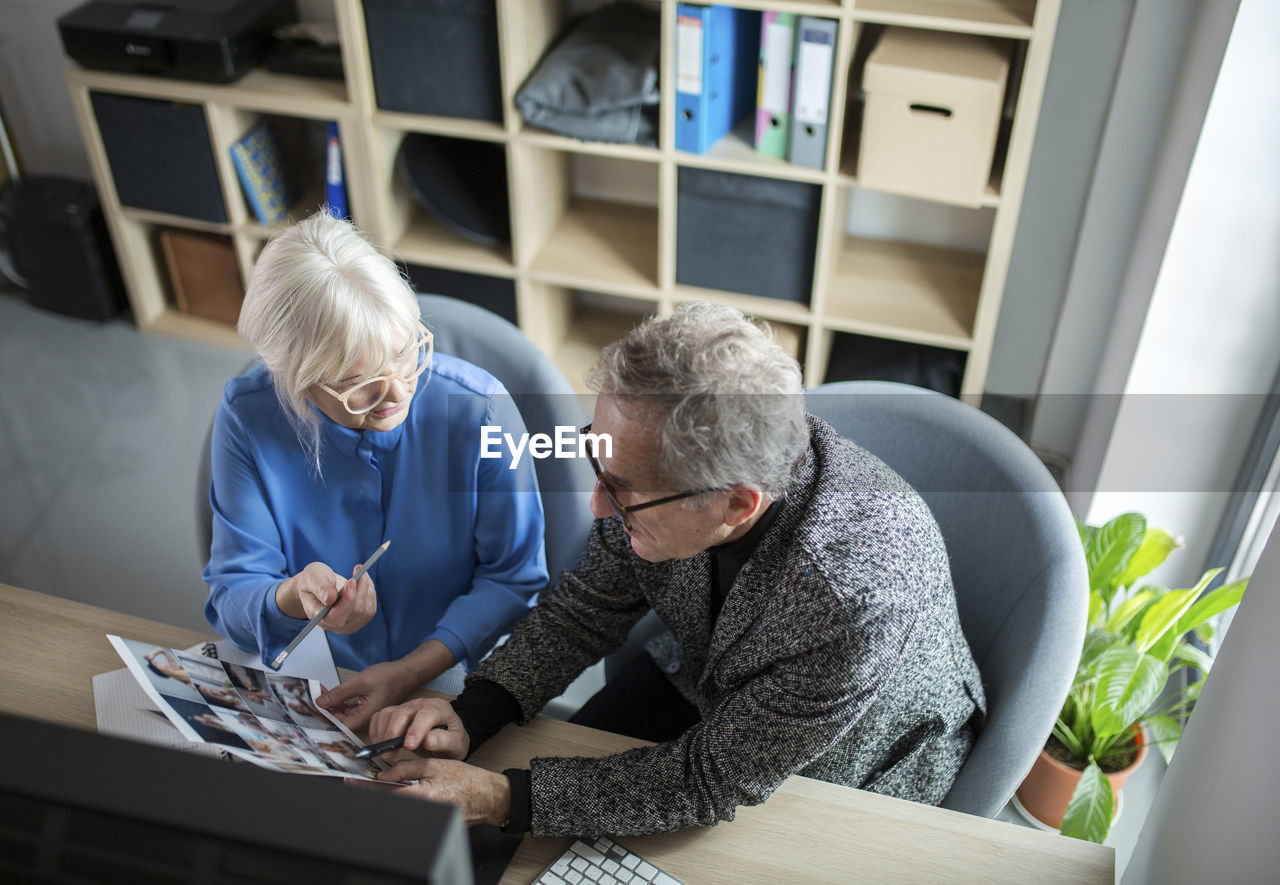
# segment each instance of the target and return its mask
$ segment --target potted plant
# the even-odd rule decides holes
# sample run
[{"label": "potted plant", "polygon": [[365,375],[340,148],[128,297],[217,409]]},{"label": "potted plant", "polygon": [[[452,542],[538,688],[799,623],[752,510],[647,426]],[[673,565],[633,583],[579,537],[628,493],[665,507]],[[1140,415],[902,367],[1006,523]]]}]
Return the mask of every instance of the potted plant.
[{"label": "potted plant", "polygon": [[[1089,571],[1088,628],[1074,682],[1041,756],[1018,791],[1018,800],[1032,815],[1067,835],[1102,843],[1112,823],[1116,796],[1125,777],[1140,764],[1149,745],[1157,746],[1168,760],[1182,732],[1181,720],[1191,711],[1213,662],[1191,638],[1208,641],[1218,615],[1240,602],[1248,578],[1205,591],[1223,569],[1209,569],[1191,589],[1167,589],[1142,580],[1182,544],[1165,530],[1149,526],[1141,513],[1124,513],[1100,527],[1078,523]],[[1201,673],[1199,680],[1166,691],[1170,675],[1188,665]],[[1067,783],[1055,799],[1041,796],[1043,787],[1065,777]]]}]

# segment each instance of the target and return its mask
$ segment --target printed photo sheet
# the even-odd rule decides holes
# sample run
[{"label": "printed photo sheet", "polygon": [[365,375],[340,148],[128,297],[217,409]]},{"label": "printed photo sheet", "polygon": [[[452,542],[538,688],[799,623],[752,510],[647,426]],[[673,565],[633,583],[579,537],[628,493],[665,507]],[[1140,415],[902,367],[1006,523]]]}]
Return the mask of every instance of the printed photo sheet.
[{"label": "printed photo sheet", "polygon": [[272,770],[372,780],[377,771],[387,766],[379,759],[371,762],[354,758],[361,745],[353,733],[314,701],[324,688],[315,680],[281,674],[108,634],[111,643],[148,696],[184,737],[193,742],[214,744],[233,755]]}]

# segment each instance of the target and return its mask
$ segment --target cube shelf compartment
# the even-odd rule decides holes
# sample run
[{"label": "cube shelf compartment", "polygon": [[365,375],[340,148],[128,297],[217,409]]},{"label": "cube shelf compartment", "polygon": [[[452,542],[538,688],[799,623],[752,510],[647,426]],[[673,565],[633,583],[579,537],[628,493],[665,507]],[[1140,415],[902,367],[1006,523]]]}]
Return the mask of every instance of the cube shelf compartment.
[{"label": "cube shelf compartment", "polygon": [[[223,236],[231,242],[243,280],[267,237],[280,228],[258,225],[243,196],[226,148],[264,115],[307,133],[336,120],[346,160],[348,201],[353,220],[376,244],[407,265],[423,287],[474,299],[517,321],[539,346],[557,358],[577,386],[599,347],[647,314],[664,314],[697,297],[725,301],[770,322],[801,363],[807,385],[820,384],[854,336],[940,349],[960,356],[962,395],[982,394],[1061,0],[739,0],[729,5],[820,16],[838,23],[824,168],[809,168],[755,153],[748,119],[699,156],[675,150],[676,0],[662,0],[658,147],[581,142],[524,124],[513,96],[567,23],[572,4],[560,0],[470,0],[441,7],[398,0],[333,0],[346,80],[337,82],[254,70],[237,82],[218,86],[70,68],[68,80],[136,320],[141,329],[243,346],[230,327],[181,313],[166,292],[163,261],[150,241],[157,226]],[[869,184],[859,181],[859,147],[865,120],[864,70],[878,38],[891,27],[964,34],[1009,47],[1011,60],[994,157],[971,220],[981,235],[976,251],[914,242],[912,236],[869,236],[849,230],[851,194]],[[182,103],[202,110],[225,214],[211,217],[123,205],[90,93]],[[803,271],[796,291],[747,286],[715,270],[734,249],[732,239],[716,248],[708,217],[680,185],[698,177],[749,176],[789,192],[811,194],[801,237],[780,249]],[[396,160],[401,147],[413,132],[483,144],[504,161],[511,240],[488,244],[460,234],[417,202]],[[453,15],[466,33],[452,66],[466,72],[466,88],[441,88],[440,54],[413,51],[422,28],[405,37],[402,16]],[[311,167],[292,216],[303,216],[322,200],[323,177]],[[725,213],[724,231],[751,227],[750,200]],[[293,154],[301,164],[314,164],[304,151]],[[609,182],[628,183],[612,193]]]}]

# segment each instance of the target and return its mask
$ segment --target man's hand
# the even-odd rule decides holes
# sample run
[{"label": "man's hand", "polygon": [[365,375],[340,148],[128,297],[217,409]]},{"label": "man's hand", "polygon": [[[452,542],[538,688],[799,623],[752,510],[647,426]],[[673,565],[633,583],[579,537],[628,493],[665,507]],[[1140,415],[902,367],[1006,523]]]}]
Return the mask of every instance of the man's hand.
[{"label": "man's hand", "polygon": [[400,762],[377,776],[382,781],[417,781],[401,788],[401,794],[456,805],[461,809],[467,826],[484,823],[502,826],[510,816],[510,783],[507,777],[452,759],[417,759]]},{"label": "man's hand", "polygon": [[[337,633],[353,633],[367,624],[377,611],[377,601],[374,584],[366,573],[357,582],[342,578],[324,563],[314,562],[307,565],[302,571],[278,585],[276,592],[277,605],[285,614],[295,618],[309,620],[331,603],[336,603],[330,612],[320,623],[321,628]],[[352,568],[352,575],[359,566]]]},{"label": "man's hand", "polygon": [[420,749],[433,756],[459,760],[464,759],[469,752],[470,740],[460,719],[447,701],[437,698],[417,698],[400,705],[382,709],[373,715],[368,730],[371,744],[404,735],[404,749],[412,751]]}]

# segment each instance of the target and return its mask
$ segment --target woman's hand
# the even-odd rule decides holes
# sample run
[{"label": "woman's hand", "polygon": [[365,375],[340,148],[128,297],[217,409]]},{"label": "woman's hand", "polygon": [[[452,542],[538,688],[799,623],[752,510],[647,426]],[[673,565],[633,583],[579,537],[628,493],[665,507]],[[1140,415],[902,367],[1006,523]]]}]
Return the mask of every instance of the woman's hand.
[{"label": "woman's hand", "polygon": [[316,698],[318,704],[333,714],[354,731],[360,731],[368,727],[371,717],[380,710],[401,700],[419,684],[413,672],[401,661],[380,663],[369,666],[354,677],[331,689],[326,690]]},{"label": "woman's hand", "polygon": [[351,679],[323,693],[317,698],[317,702],[339,718],[352,730],[359,731],[368,727],[371,717],[383,708],[401,701],[419,686],[437,677],[455,663],[452,652],[439,640],[429,639],[408,655],[396,661],[371,665]]},{"label": "woman's hand", "polygon": [[369,725],[369,740],[374,743],[404,735],[404,749],[412,751],[420,749],[433,756],[461,760],[469,753],[470,740],[460,719],[447,701],[439,698],[415,698],[401,705],[385,708],[374,714]]},{"label": "woman's hand", "polygon": [[417,781],[399,789],[400,794],[456,805],[462,810],[467,826],[484,823],[499,825],[506,823],[510,816],[510,781],[505,775],[494,773],[466,763],[450,759],[415,759],[400,762],[378,775],[379,780],[391,782],[402,781]]},{"label": "woman's hand", "polygon": [[[343,578],[323,563],[313,561],[297,574],[281,583],[276,590],[277,604],[281,611],[292,617],[309,620],[330,604],[336,602],[330,612],[320,623],[321,628],[337,633],[352,633],[366,625],[377,611],[377,601],[374,583],[366,573],[357,582]],[[352,568],[353,575],[359,565]]]}]

